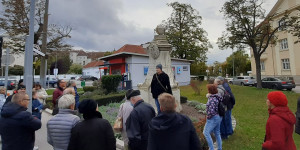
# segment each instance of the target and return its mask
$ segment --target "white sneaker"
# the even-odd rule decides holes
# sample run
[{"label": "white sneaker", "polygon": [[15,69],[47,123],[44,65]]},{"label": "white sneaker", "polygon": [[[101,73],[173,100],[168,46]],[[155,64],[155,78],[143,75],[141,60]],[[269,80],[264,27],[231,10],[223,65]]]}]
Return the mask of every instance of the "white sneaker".
[{"label": "white sneaker", "polygon": [[34,146],[33,150],[39,150],[38,146]]}]

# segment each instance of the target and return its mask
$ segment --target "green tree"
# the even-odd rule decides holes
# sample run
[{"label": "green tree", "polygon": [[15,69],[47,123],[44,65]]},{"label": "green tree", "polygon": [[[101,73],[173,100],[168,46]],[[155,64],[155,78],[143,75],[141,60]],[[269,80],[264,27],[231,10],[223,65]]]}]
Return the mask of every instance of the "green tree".
[{"label": "green tree", "polygon": [[115,51],[116,50],[112,51],[106,51],[104,54],[104,56],[112,55]]},{"label": "green tree", "polygon": [[[2,0],[2,4],[4,9],[3,13],[0,16],[0,28],[6,31],[9,36],[23,36],[29,34],[29,18],[30,4],[30,0]],[[58,49],[64,48],[68,48],[71,46],[64,42],[64,39],[71,38],[70,34],[73,28],[69,26],[63,26],[54,24],[50,24],[48,31],[48,39],[47,48]],[[36,2],[35,19],[36,30],[34,34],[34,44],[41,45],[41,40],[44,18],[43,20],[44,15],[45,7],[44,9],[45,4],[45,0],[39,0]],[[16,52],[24,51],[25,43],[24,39],[13,38],[9,41],[5,41],[5,45],[9,47]]]},{"label": "green tree", "polygon": [[234,64],[234,69],[235,75],[239,75],[241,73],[245,74],[248,72],[246,71],[251,71],[251,62],[248,54],[244,53],[246,52],[242,50],[235,52],[228,57],[227,57],[226,61],[227,67],[227,73],[231,75],[233,75],[233,62]]},{"label": "green tree", "polygon": [[190,67],[191,67],[191,74],[194,75],[206,75],[207,65],[206,66],[205,62],[196,62],[192,63]]},{"label": "green tree", "polygon": [[66,51],[62,52],[57,52],[53,53],[53,54],[50,58],[49,56],[48,62],[49,60],[48,64],[50,69],[51,74],[53,74],[53,70],[56,66],[58,69],[58,73],[61,74],[67,74],[70,69],[70,67],[72,64],[71,60],[69,56],[69,53]]},{"label": "green tree", "polygon": [[207,59],[206,54],[209,48],[212,47],[207,37],[207,33],[204,29],[200,27],[202,18],[199,14],[199,12],[193,8],[190,4],[185,4],[177,2],[172,3],[166,4],[174,9],[170,17],[167,21],[163,21],[163,23],[166,28],[166,33],[169,43],[174,47],[171,53],[172,57],[180,58],[183,59],[187,59],[204,62]]},{"label": "green tree", "polygon": [[285,28],[287,28],[288,32],[289,32],[298,38],[295,43],[296,43],[300,42],[300,9],[297,10],[296,9],[293,15],[286,15],[285,18],[283,18],[285,22]]},{"label": "green tree", "polygon": [[22,66],[16,65],[13,67],[9,67],[9,73],[8,71],[9,75],[23,75],[24,73],[24,67]]},{"label": "green tree", "polygon": [[70,71],[69,69],[68,73],[81,74],[82,74],[82,71],[83,67],[81,65],[77,64],[72,64],[70,67]]},{"label": "green tree", "polygon": [[242,49],[246,47],[250,47],[253,53],[255,60],[256,65],[256,69],[257,87],[262,89],[261,82],[261,72],[260,59],[261,55],[265,52],[269,44],[273,42],[275,34],[279,27],[273,28],[270,23],[272,20],[272,16],[265,16],[265,10],[262,8],[263,0],[230,0],[225,2],[221,10],[224,15],[226,22],[226,30],[223,34],[218,40],[219,47],[222,49],[231,48],[235,48]]}]

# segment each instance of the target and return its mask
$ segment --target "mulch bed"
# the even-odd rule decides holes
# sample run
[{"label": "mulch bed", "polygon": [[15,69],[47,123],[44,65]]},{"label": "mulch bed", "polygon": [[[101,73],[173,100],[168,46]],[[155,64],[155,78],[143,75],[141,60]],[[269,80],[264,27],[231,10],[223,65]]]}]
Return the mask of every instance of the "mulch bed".
[{"label": "mulch bed", "polygon": [[200,119],[204,119],[205,115],[202,114],[198,112],[199,111],[194,108],[195,107],[190,106],[186,103],[182,104],[181,103],[182,109],[182,111],[180,113],[189,117],[192,119],[197,119],[198,122]]}]

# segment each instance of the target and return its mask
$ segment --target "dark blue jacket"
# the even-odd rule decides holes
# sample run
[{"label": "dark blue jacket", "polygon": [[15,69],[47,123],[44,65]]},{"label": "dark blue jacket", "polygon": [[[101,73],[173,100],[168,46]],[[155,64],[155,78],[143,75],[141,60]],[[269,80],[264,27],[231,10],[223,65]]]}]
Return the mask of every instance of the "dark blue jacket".
[{"label": "dark blue jacket", "polygon": [[126,130],[129,141],[129,144],[130,150],[145,150],[147,149],[148,137],[149,123],[154,116],[155,118],[155,112],[153,107],[142,100],[139,100],[134,106],[134,108],[131,113],[126,122]]},{"label": "dark blue jacket", "polygon": [[76,86],[74,87],[75,93],[75,108],[78,109],[79,103],[79,99],[80,97],[77,91],[77,87]]},{"label": "dark blue jacket", "polygon": [[38,99],[33,99],[32,102],[32,115],[37,117],[37,118],[41,120],[41,111],[43,107],[43,104],[41,103],[40,102]]},{"label": "dark blue jacket", "polygon": [[34,146],[35,138],[35,131],[41,128],[41,121],[38,119],[32,116],[31,113],[27,112],[25,108],[17,104],[10,102],[3,106],[1,114],[0,125],[0,132],[2,140],[2,150],[32,150]]},{"label": "dark blue jacket", "polygon": [[167,113],[163,112],[154,118],[153,118],[149,125],[149,134],[148,149],[146,150],[202,150],[199,138],[198,137],[195,129],[191,120],[187,117],[183,115],[176,113]]},{"label": "dark blue jacket", "polygon": [[231,99],[230,104],[227,105],[227,107],[229,110],[233,109],[233,108],[235,104],[235,98],[228,83],[224,83],[223,86],[227,93],[228,91],[229,94]]}]

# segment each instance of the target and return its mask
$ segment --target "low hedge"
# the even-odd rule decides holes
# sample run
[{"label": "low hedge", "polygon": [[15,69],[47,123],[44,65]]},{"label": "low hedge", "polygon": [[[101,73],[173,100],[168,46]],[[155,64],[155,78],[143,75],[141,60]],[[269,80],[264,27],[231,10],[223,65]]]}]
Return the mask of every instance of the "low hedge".
[{"label": "low hedge", "polygon": [[[101,95],[94,95],[88,99],[92,99],[95,100],[98,104],[98,106],[109,105],[107,104],[114,103],[118,103],[122,101],[124,99],[125,95],[124,93],[117,93],[117,94]],[[87,98],[82,98],[85,99]]]},{"label": "low hedge", "polygon": [[95,86],[85,86],[84,88],[83,86],[83,91],[86,92],[92,92],[98,88]]}]

